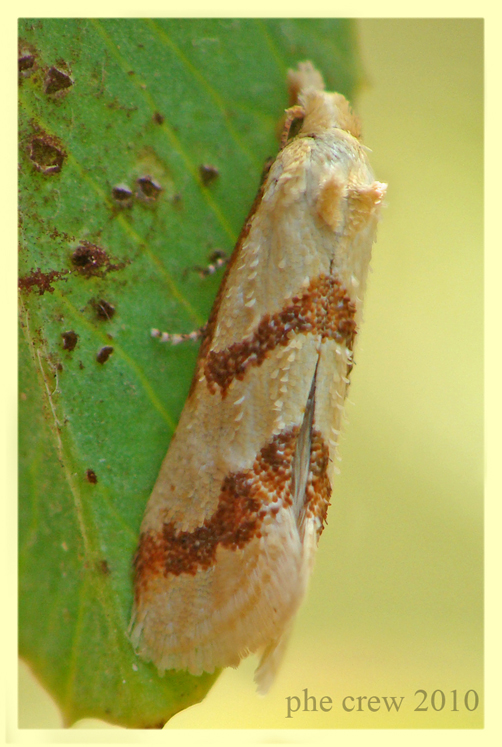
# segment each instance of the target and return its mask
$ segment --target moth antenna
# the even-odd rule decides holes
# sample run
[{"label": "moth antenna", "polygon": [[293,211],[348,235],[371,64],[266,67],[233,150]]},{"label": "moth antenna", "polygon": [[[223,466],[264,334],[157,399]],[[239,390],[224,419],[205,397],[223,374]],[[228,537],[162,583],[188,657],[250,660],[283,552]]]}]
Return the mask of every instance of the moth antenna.
[{"label": "moth antenna", "polygon": [[162,332],[158,329],[154,328],[151,329],[151,336],[160,340],[160,342],[168,342],[174,345],[189,341],[199,341],[203,336],[207,326],[205,323],[203,326],[189,333],[174,333]]},{"label": "moth antenna", "polygon": [[290,136],[290,131],[293,124],[296,120],[303,120],[305,115],[305,111],[303,107],[299,105],[296,105],[286,110],[286,115],[283,129],[280,142],[280,148],[283,149],[287,143]]},{"label": "moth antenna", "polygon": [[184,276],[193,271],[198,273],[201,278],[204,278],[214,274],[220,269],[226,266],[229,261],[229,257],[223,250],[214,250],[209,257],[209,262],[205,267],[197,265],[184,269]]}]

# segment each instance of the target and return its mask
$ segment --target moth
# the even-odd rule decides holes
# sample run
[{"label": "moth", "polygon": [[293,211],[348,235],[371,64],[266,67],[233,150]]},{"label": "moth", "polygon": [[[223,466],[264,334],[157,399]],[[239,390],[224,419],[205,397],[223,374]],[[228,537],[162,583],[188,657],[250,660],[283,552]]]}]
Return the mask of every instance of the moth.
[{"label": "moth", "polygon": [[141,658],[154,662],[160,672],[184,669],[195,675],[238,664],[243,657],[255,652],[262,656],[254,677],[261,692],[267,692],[280,663],[296,611],[304,596],[331,498],[337,446],[372,247],[386,186],[374,179],[360,135],[360,124],[343,95],[325,92],[322,77],[309,61],[288,72],[289,90],[295,105],[287,111],[281,149],[268,171],[240,235],[203,334],[192,387],[145,512],[135,562],[135,596],[130,637]]}]

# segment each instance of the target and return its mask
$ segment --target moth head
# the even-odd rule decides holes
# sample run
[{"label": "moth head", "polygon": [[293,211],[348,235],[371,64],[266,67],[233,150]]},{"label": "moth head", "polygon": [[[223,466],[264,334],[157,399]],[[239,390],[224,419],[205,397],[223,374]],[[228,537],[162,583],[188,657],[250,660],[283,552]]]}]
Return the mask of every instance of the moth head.
[{"label": "moth head", "polygon": [[323,91],[325,87],[324,81],[322,75],[313,65],[310,61],[299,62],[297,69],[289,69],[287,75],[289,98],[289,107],[293,106],[299,103],[299,98],[302,92],[308,89]]},{"label": "moth head", "polygon": [[306,134],[323,134],[327,129],[338,128],[348,132],[355,138],[360,138],[361,134],[360,120],[352,111],[349,103],[344,96],[338,93],[327,93],[323,91],[310,89],[302,91],[298,99],[305,111],[305,115],[302,130]]}]

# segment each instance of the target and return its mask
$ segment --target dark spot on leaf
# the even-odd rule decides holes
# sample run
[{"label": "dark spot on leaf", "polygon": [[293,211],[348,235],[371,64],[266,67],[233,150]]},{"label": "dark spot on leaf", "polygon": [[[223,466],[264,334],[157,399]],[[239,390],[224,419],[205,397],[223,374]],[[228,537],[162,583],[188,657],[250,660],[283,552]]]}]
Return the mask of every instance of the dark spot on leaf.
[{"label": "dark spot on leaf", "polygon": [[86,472],[86,478],[89,483],[93,484],[97,484],[98,480],[96,473],[91,469],[87,469]]},{"label": "dark spot on leaf", "polygon": [[35,167],[39,171],[48,175],[59,173],[62,168],[66,154],[57,139],[51,136],[45,134],[41,134],[34,137],[31,141],[29,147],[29,156]]},{"label": "dark spot on leaf", "polygon": [[86,271],[97,269],[105,265],[108,259],[106,252],[101,248],[92,244],[84,244],[86,245],[81,245],[72,253],[72,261],[75,266]]},{"label": "dark spot on leaf", "polygon": [[112,264],[105,250],[99,246],[86,242],[84,242],[73,251],[71,257],[71,261],[81,275],[88,277],[95,276],[102,276],[109,271],[121,269],[124,265]]},{"label": "dark spot on leaf", "polygon": [[138,197],[149,201],[153,201],[157,199],[162,189],[159,183],[150,176],[145,176],[137,179],[138,189]]},{"label": "dark spot on leaf", "polygon": [[63,231],[61,231],[55,226],[49,234],[51,239],[61,239],[67,242],[75,241],[75,237]]},{"label": "dark spot on leaf", "polygon": [[50,95],[70,88],[74,82],[67,71],[54,67],[50,67],[47,72],[44,83],[44,90],[46,94]]},{"label": "dark spot on leaf", "polygon": [[18,58],[18,69],[20,73],[32,70],[34,66],[35,62],[35,55],[27,53],[23,55]]},{"label": "dark spot on leaf", "polygon": [[98,299],[100,300],[93,299],[91,303],[95,310],[97,317],[102,320],[108,321],[112,319],[115,314],[116,309],[112,304],[103,299]]},{"label": "dark spot on leaf", "polygon": [[63,341],[63,349],[70,351],[70,352],[74,350],[77,344],[78,340],[78,335],[72,330],[61,334]]},{"label": "dark spot on leaf", "polygon": [[164,123],[165,119],[165,117],[161,114],[159,112],[155,112],[153,116],[153,118],[154,122],[160,125]]},{"label": "dark spot on leaf", "polygon": [[132,204],[133,198],[133,192],[128,186],[123,184],[119,184],[112,188],[112,196],[115,201],[122,207],[128,207]]},{"label": "dark spot on leaf", "polygon": [[25,276],[19,278],[18,285],[20,290],[28,293],[37,287],[39,295],[43,295],[46,291],[52,293],[55,291],[51,284],[56,280],[65,279],[62,276],[68,273],[68,271],[51,271],[44,273],[38,268],[36,270]]},{"label": "dark spot on leaf", "polygon": [[161,721],[156,724],[142,726],[142,728],[147,729],[163,729],[165,725],[166,722],[165,721]]},{"label": "dark spot on leaf", "polygon": [[219,175],[219,171],[217,167],[213,165],[207,164],[203,164],[199,166],[199,174],[201,178],[203,184],[206,186],[216,180]]},{"label": "dark spot on leaf", "polygon": [[21,84],[24,78],[28,78],[37,68],[36,56],[37,56],[36,50],[32,45],[25,41],[20,39],[18,47],[18,64],[19,80]]},{"label": "dark spot on leaf", "polygon": [[103,559],[97,563],[98,570],[104,575],[110,575],[111,571],[108,563],[107,560]]},{"label": "dark spot on leaf", "polygon": [[101,364],[104,364],[108,359],[113,352],[114,348],[110,346],[103,346],[105,347],[101,348],[96,357],[97,362]]},{"label": "dark spot on leaf", "polygon": [[119,100],[115,97],[112,101],[107,104],[107,109],[121,111],[125,112],[127,117],[130,117],[131,113],[132,113],[138,110],[138,106],[132,106],[128,107],[121,104]]},{"label": "dark spot on leaf", "polygon": [[135,71],[131,70],[126,73],[130,76],[135,75]]}]

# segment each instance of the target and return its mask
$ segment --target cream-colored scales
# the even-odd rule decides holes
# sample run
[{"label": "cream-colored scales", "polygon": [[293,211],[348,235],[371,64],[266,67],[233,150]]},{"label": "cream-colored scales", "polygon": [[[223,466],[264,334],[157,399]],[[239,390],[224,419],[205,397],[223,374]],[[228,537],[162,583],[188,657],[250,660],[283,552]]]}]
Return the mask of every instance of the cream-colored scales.
[{"label": "cream-colored scales", "polygon": [[331,496],[338,436],[370,256],[385,185],[375,182],[359,137],[359,125],[343,96],[324,92],[321,75],[308,62],[289,74],[290,90],[298,93],[298,104],[287,115],[287,128],[295,117],[303,120],[298,134],[283,146],[268,173],[233,254],[203,336],[194,383],[145,512],[135,564],[135,594],[131,638],[140,655],[156,664],[159,670],[186,669],[196,675],[225,666],[235,666],[252,651],[263,655],[255,677],[262,692],[269,687],[280,661],[293,618],[304,595]]}]

